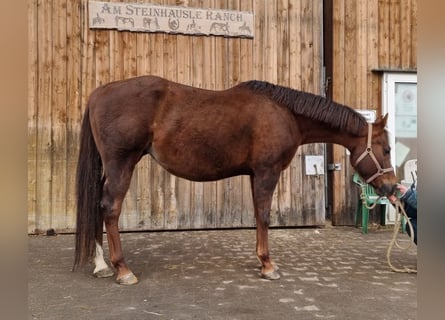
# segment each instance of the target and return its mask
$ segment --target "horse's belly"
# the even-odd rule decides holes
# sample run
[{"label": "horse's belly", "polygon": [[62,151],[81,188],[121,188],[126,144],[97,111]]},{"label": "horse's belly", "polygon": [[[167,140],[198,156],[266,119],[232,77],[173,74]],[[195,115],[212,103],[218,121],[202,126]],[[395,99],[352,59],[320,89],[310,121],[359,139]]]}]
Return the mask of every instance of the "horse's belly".
[{"label": "horse's belly", "polygon": [[154,146],[150,151],[151,156],[165,169],[169,172],[179,177],[194,181],[214,181],[238,175],[248,175],[252,173],[249,167],[241,158],[239,154],[226,153],[208,148],[204,148],[201,150],[195,150],[192,148],[186,148],[182,149],[177,146],[173,146],[165,150]]}]

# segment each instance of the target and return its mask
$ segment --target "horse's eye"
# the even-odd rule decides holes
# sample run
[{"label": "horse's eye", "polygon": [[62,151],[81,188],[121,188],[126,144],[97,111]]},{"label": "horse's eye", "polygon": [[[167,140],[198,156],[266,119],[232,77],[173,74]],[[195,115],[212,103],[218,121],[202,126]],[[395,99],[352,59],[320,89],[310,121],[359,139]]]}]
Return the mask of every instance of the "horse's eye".
[{"label": "horse's eye", "polygon": [[391,148],[389,147],[385,148],[384,149],[384,153],[385,155],[389,155],[391,150]]}]

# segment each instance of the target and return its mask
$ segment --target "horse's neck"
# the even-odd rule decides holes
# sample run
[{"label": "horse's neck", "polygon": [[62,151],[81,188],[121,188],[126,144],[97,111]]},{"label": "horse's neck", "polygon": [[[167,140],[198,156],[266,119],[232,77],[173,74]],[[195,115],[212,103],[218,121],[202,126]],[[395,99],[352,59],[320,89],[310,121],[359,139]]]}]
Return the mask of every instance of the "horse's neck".
[{"label": "horse's neck", "polygon": [[358,144],[358,140],[362,138],[344,130],[333,128],[330,125],[314,121],[314,122],[302,126],[301,130],[303,137],[303,144],[316,143],[331,143],[338,144],[343,146],[351,151]]}]

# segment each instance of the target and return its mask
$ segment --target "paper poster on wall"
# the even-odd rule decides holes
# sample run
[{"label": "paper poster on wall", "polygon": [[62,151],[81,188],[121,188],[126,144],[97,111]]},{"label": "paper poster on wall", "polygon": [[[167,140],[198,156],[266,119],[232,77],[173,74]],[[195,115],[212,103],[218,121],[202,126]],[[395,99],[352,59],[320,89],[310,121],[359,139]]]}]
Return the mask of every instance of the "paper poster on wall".
[{"label": "paper poster on wall", "polygon": [[414,83],[395,83],[395,126],[396,134],[398,138],[417,138],[417,85]]}]

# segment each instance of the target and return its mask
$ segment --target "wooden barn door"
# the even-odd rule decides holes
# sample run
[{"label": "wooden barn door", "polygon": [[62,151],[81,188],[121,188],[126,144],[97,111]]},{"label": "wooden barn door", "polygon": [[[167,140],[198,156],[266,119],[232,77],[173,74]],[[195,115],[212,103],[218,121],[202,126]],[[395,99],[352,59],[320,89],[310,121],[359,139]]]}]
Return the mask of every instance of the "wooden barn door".
[{"label": "wooden barn door", "polygon": [[[72,232],[75,227],[75,190],[74,186],[80,122],[89,95],[97,86],[115,80],[148,74],[156,75],[185,84],[213,90],[225,89],[247,80],[263,80],[321,95],[322,53],[322,0],[313,1],[287,0],[276,1],[252,0],[179,1],[173,0],[127,1],[160,5],[248,11],[254,13],[254,38],[245,38],[90,29],[88,23],[88,0],[29,0],[29,78],[28,209],[28,232],[37,233],[52,228],[59,232]],[[249,178],[244,176],[215,182],[197,183],[184,180],[169,174],[147,156],[140,161],[134,172],[130,188],[125,200],[120,221],[122,230],[161,230],[249,227],[255,226]],[[324,144],[312,144],[300,148],[288,169],[283,172],[273,198],[271,221],[272,226],[304,226],[323,225],[325,221],[325,184],[322,163],[317,161],[324,158]],[[314,161],[320,168],[314,173]],[[305,174],[307,162],[311,172]],[[110,0],[110,3],[124,1]]]}]

